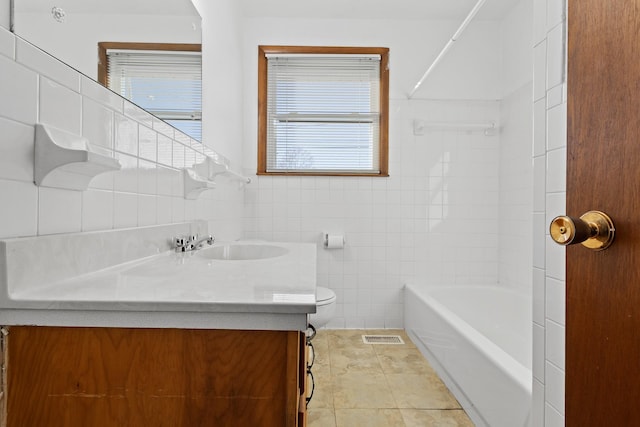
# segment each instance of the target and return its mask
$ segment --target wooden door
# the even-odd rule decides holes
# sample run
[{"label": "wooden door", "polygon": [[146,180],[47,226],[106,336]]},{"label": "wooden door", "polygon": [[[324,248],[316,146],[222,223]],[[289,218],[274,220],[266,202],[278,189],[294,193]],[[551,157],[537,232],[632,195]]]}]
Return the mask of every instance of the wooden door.
[{"label": "wooden door", "polygon": [[616,238],[611,248],[599,252],[591,251],[580,245],[567,247],[566,392],[566,425],[575,427],[640,426],[640,0],[568,0],[568,124],[567,215],[578,216],[589,210],[600,210],[610,215],[616,225]]}]

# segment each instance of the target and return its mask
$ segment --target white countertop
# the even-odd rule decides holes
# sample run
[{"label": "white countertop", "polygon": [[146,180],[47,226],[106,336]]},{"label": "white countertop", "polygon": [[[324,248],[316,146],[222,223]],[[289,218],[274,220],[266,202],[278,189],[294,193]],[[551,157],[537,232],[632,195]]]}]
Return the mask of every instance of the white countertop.
[{"label": "white countertop", "polygon": [[195,327],[241,329],[306,329],[306,315],[316,311],[316,244],[269,242],[263,243],[288,249],[286,254],[264,259],[238,260],[225,260],[211,259],[207,252],[218,246],[257,244],[253,242],[226,242],[191,252],[179,253],[167,251],[140,259],[119,264],[96,271],[56,280],[25,281],[25,285],[14,283],[8,284],[0,313],[0,324],[25,324],[96,326],[166,327]]}]

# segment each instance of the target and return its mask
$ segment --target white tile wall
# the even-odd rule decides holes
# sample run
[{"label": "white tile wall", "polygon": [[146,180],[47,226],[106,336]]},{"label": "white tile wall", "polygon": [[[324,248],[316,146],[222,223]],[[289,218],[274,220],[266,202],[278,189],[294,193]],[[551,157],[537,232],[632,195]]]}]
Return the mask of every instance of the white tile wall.
[{"label": "white tile wall", "polygon": [[138,155],[138,122],[123,115],[115,113],[114,120],[115,126],[114,130],[115,140],[115,149],[117,152]]},{"label": "white tile wall", "polygon": [[[14,61],[14,48],[17,39],[9,32],[0,27],[0,165],[0,238],[129,227],[176,222],[192,219],[208,219],[211,232],[223,240],[241,238],[243,191],[236,182],[221,180],[216,190],[205,192],[198,201],[184,200],[182,172],[173,167],[173,152],[180,153],[177,165],[183,167],[203,151],[202,144],[195,142],[166,125],[153,119],[149,114],[28,44],[19,39]],[[42,122],[86,137],[93,146],[121,160],[123,170],[102,174],[92,180],[88,190],[82,192],[34,186],[33,180],[33,124]],[[176,140],[189,143],[188,148]]]},{"label": "white tile wall", "polygon": [[546,43],[540,43],[533,48],[534,54],[534,100],[538,100],[544,98],[546,94],[546,57],[547,59]]},{"label": "white tile wall", "polygon": [[82,102],[82,98],[80,94],[45,77],[40,74],[39,97],[39,122],[79,135],[81,134]]},{"label": "white tile wall", "polygon": [[121,228],[134,227],[138,225],[138,203],[137,194],[132,193],[116,192],[114,195],[114,228]]},{"label": "white tile wall", "polygon": [[5,179],[23,181],[28,181],[33,179],[34,137],[34,128],[30,126],[7,119],[0,118],[0,127],[3,131],[0,135],[0,178]]},{"label": "white tile wall", "polygon": [[81,94],[98,102],[106,106],[115,112],[122,113],[123,111],[123,98],[122,98],[113,92],[109,91],[105,91],[103,86],[95,81],[83,75],[81,77]]},{"label": "white tile wall", "polygon": [[546,152],[546,118],[547,114],[546,109],[546,101],[544,97],[544,90],[542,93],[543,98],[537,100],[534,104],[534,142],[533,153],[534,157],[543,156]]},{"label": "white tile wall", "polygon": [[92,148],[106,155],[111,155],[114,148],[114,111],[93,100],[85,98],[82,103],[82,135],[90,141]]},{"label": "white tile wall", "polygon": [[559,24],[552,28],[547,34],[547,47],[546,51],[547,55],[546,74],[546,88],[548,90],[563,83],[565,66],[564,68],[565,46],[564,39],[565,29],[563,24]]},{"label": "white tile wall", "polygon": [[545,296],[546,318],[560,325],[565,325],[565,303],[566,303],[564,282],[550,277],[546,277]]},{"label": "white tile wall", "polygon": [[[555,427],[564,426],[564,373],[565,273],[565,250],[551,241],[547,229],[550,220],[556,216],[565,214],[566,186],[566,57],[566,0],[534,0],[534,80],[536,84],[534,110],[534,165],[535,170],[534,189],[534,305],[534,348],[533,427]],[[541,172],[542,164],[546,164],[545,173]],[[544,304],[539,299],[544,297]]]},{"label": "white tile wall", "polygon": [[96,190],[89,190],[82,193],[82,231],[87,231],[104,230],[114,228],[114,195],[112,191]]},{"label": "white tile wall", "polygon": [[565,334],[565,327],[553,321],[547,319],[545,326],[545,356],[547,361],[564,372],[565,366],[565,344],[564,340]]},{"label": "white tile wall", "polygon": [[[390,178],[332,177],[256,177],[256,187],[250,186],[245,193],[245,233],[248,238],[313,242],[319,245],[318,264],[318,283],[335,290],[338,297],[338,311],[329,327],[402,327],[402,285],[407,282],[450,284],[459,283],[496,283],[498,275],[498,205],[500,201],[499,176],[499,136],[486,136],[481,132],[451,131],[433,131],[417,136],[412,135],[413,119],[437,121],[480,122],[500,119],[500,103],[495,101],[419,101],[391,100]],[[319,243],[322,231],[345,233],[347,244],[343,250],[323,250]],[[530,165],[530,146],[522,157]],[[506,192],[518,192],[516,187],[509,187]]]},{"label": "white tile wall", "polygon": [[15,39],[11,33],[5,32],[0,32],[0,54],[13,59],[15,58]]},{"label": "white tile wall", "polygon": [[10,100],[13,102],[4,102],[0,103],[0,116],[5,118],[30,124],[36,122],[37,118],[37,105],[38,75],[20,64],[6,57],[0,56],[0,74],[2,77],[0,80],[0,97],[4,100]]},{"label": "white tile wall", "polygon": [[533,305],[532,315],[534,323],[536,323],[541,326],[544,325],[545,317],[546,290],[545,281],[545,273],[544,269],[538,268],[533,268],[533,289],[532,293]]},{"label": "white tile wall", "polygon": [[546,189],[547,193],[558,192],[564,192],[566,189],[566,148],[563,147],[552,151],[548,151],[546,156],[547,158],[547,170]]},{"label": "white tile wall", "polygon": [[532,395],[533,393],[532,406],[532,412],[531,421],[533,426],[541,426],[545,424],[544,416],[545,412],[544,408],[545,404],[544,397],[544,386],[542,382],[535,378],[533,380]]},{"label": "white tile wall", "polygon": [[158,133],[155,131],[144,126],[139,126],[138,131],[138,156],[143,159],[149,160],[155,163],[157,160],[157,147]]},{"label": "white tile wall", "polygon": [[82,193],[77,191],[71,191],[53,188],[40,187],[38,190],[39,196],[38,229],[38,235],[78,232],[82,230]]},{"label": "white tile wall", "polygon": [[138,194],[137,199],[138,206],[137,207],[137,216],[138,214],[137,223],[138,226],[144,226],[155,225],[157,222],[157,206],[156,197],[142,194]]},{"label": "white tile wall", "polygon": [[[567,114],[566,103],[562,103],[558,104],[554,103],[552,108],[548,102],[547,121],[546,125],[547,129],[547,150],[551,151],[552,150],[560,149],[566,146]],[[560,89],[560,100],[562,99],[561,92],[561,86],[557,86],[548,93],[558,93],[556,89]]]},{"label": "white tile wall", "polygon": [[561,414],[564,414],[565,391],[564,382],[564,371],[547,360],[545,367],[545,395],[547,404],[550,405]]},{"label": "white tile wall", "polygon": [[0,182],[0,192],[3,198],[3,203],[0,203],[0,234],[4,237],[19,237],[36,235],[38,228],[38,194],[37,187],[30,182],[6,180],[2,179]]},{"label": "white tile wall", "polygon": [[547,403],[546,403],[544,409],[543,407],[544,413],[544,427],[564,427],[565,425],[564,415],[555,408]]}]

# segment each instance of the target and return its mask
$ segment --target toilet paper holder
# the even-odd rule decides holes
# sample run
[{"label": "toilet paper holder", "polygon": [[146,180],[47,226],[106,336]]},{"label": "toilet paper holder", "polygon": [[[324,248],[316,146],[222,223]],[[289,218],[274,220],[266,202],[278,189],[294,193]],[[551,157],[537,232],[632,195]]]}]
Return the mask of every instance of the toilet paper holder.
[{"label": "toilet paper holder", "polygon": [[343,248],[345,243],[346,243],[345,239],[343,235],[326,233],[323,233],[323,241],[325,249],[336,249]]}]

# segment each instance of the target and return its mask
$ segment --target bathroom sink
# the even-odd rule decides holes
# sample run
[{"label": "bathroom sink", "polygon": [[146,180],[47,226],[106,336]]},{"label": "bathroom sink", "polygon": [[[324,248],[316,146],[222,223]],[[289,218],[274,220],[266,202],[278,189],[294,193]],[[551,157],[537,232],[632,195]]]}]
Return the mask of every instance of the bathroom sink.
[{"label": "bathroom sink", "polygon": [[199,250],[198,255],[208,259],[221,260],[254,260],[278,257],[288,253],[288,249],[283,247],[265,244],[244,244],[240,245],[231,245],[215,246],[207,249]]}]

